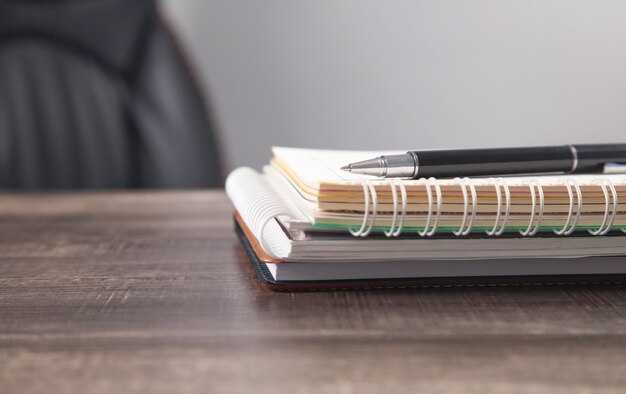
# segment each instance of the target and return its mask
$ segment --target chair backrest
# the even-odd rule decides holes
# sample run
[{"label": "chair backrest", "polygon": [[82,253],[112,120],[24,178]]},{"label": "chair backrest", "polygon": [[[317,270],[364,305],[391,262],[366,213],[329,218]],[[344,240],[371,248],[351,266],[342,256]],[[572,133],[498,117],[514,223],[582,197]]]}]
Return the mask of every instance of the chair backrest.
[{"label": "chair backrest", "polygon": [[11,189],[146,188],[188,188],[221,186],[221,182],[214,131],[201,96],[177,47],[159,17],[154,0],[5,1],[0,0],[0,188]]}]

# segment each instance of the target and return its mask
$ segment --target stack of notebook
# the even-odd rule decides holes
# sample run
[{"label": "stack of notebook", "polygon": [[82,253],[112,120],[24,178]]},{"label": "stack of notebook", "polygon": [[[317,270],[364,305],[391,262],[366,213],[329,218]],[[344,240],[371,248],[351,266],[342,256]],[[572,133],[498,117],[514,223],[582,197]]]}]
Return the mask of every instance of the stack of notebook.
[{"label": "stack of notebook", "polygon": [[352,174],[339,170],[342,165],[372,157],[382,152],[334,151],[283,148],[274,148],[272,160],[261,173],[249,168],[239,168],[230,174],[226,183],[226,190],[235,208],[236,230],[254,268],[262,282],[275,289],[490,284],[617,282],[626,277],[626,210],[626,174],[614,174],[486,178],[398,180]]}]

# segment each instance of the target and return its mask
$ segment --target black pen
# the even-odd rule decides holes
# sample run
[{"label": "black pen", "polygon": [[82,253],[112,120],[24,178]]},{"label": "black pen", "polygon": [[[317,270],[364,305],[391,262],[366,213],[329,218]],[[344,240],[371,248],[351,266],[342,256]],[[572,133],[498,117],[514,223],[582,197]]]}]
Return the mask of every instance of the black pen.
[{"label": "black pen", "polygon": [[386,177],[424,178],[435,177],[439,178],[520,174],[555,173],[593,173],[602,172],[606,163],[626,164],[626,144],[609,144],[591,145],[572,145],[539,147],[451,150],[432,150],[412,151],[399,155],[389,155],[349,164],[340,169],[353,173]]}]

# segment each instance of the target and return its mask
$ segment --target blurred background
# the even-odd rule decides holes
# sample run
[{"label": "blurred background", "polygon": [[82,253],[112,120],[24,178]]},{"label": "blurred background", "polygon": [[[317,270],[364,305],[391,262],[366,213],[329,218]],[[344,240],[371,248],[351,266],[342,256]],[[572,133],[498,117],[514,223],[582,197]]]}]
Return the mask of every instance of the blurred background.
[{"label": "blurred background", "polygon": [[520,0],[397,0],[283,0],[261,1],[169,0],[162,3],[194,63],[203,84],[212,99],[227,169],[242,165],[260,166],[268,161],[270,145],[356,149],[399,149],[506,146],[626,141],[626,3],[622,1]]},{"label": "blurred background", "polygon": [[522,0],[394,0],[268,0],[89,0],[0,0],[0,188],[35,189],[110,188],[172,188],[221,187],[225,175],[236,166],[260,167],[269,161],[271,145],[348,149],[399,149],[454,148],[624,142],[626,119],[626,3],[622,1]]}]

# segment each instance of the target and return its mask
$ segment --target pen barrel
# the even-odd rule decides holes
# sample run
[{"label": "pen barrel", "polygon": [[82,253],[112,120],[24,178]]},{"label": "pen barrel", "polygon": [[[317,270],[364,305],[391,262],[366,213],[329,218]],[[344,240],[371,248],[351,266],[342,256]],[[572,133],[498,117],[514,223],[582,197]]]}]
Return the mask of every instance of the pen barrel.
[{"label": "pen barrel", "polygon": [[417,157],[418,165],[417,178],[435,177],[439,178],[492,175],[572,172],[575,155],[571,146],[554,146],[552,147],[510,148],[431,151],[420,151],[408,152]]},{"label": "pen barrel", "polygon": [[626,144],[595,144],[593,145],[575,145],[574,147],[577,153],[577,158],[578,164],[575,173],[594,172],[599,172],[603,170],[606,163],[611,163],[626,164]]}]

